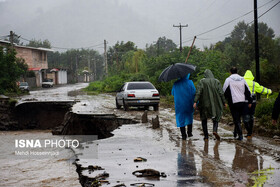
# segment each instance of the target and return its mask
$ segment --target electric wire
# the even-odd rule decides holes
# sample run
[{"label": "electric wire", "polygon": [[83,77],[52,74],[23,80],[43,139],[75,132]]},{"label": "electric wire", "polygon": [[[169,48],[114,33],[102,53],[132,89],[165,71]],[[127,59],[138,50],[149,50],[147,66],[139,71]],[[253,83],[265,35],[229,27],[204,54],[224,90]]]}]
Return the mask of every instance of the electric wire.
[{"label": "electric wire", "polygon": [[[280,3],[280,1],[279,1],[270,8],[259,16],[257,17],[260,18],[271,10]],[[251,24],[255,21],[254,20],[249,23],[250,24]]]},{"label": "electric wire", "polygon": [[[100,44],[93,45],[86,47],[73,48],[61,47],[56,46],[52,46],[53,49],[60,49],[64,50],[75,49],[88,49],[100,46],[101,45],[103,45],[103,43],[98,43]],[[31,40],[27,39],[21,36],[19,37],[24,40],[29,42],[33,40]]]},{"label": "electric wire", "polygon": [[[208,33],[218,29],[235,21],[245,16],[246,16],[254,11],[255,10],[252,10],[236,18],[225,23],[214,28],[207,31],[201,33],[197,35],[196,35],[198,40],[199,39],[201,38],[198,38],[198,36],[200,36]],[[263,16],[265,14],[271,10],[273,8],[280,3],[280,1],[279,1],[260,16],[259,17]],[[256,9],[259,9],[272,2],[276,0],[272,0],[259,7]],[[181,43],[186,43],[192,40],[188,40]],[[231,33],[224,35],[226,36],[230,34]]]}]

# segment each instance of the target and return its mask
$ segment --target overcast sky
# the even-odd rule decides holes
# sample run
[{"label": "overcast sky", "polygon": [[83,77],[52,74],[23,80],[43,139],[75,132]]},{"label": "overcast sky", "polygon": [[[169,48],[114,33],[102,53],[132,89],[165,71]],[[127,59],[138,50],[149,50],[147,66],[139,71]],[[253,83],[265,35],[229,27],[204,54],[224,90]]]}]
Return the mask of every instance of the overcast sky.
[{"label": "overcast sky", "polygon": [[[108,40],[108,45],[112,46],[118,41],[131,41],[135,43],[138,48],[145,48],[145,44],[151,44],[159,38],[164,36],[179,45],[179,29],[172,26],[180,24],[189,26],[182,29],[183,45],[190,46],[194,36],[199,35],[194,45],[200,48],[222,40],[230,33],[238,22],[244,20],[247,24],[254,20],[253,12],[245,16],[241,16],[253,10],[253,0],[0,0],[0,37],[8,35],[10,30],[21,36],[25,39],[32,40],[30,39],[43,40],[48,39],[54,47],[71,48],[85,48],[90,47],[102,52],[104,39]],[[275,31],[276,36],[280,37],[280,3],[260,18],[258,22],[264,22]],[[259,16],[276,4],[280,0],[258,0],[258,14]],[[238,19],[216,30],[201,35],[200,34],[226,23],[237,18]]]}]

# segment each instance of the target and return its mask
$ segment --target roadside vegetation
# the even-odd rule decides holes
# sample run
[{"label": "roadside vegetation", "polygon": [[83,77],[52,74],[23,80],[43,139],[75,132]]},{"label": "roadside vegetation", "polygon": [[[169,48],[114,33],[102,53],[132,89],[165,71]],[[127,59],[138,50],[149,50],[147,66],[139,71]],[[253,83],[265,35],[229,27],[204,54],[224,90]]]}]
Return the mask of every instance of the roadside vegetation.
[{"label": "roadside vegetation", "polygon": [[[172,105],[173,99],[171,95],[172,86],[175,80],[166,83],[158,82],[158,78],[163,69],[174,63],[184,62],[191,47],[184,47],[181,53],[174,42],[164,37],[160,37],[155,44],[147,45],[145,50],[137,49],[133,42],[119,42],[108,49],[108,75],[101,81],[92,82],[86,89],[87,91],[106,92],[116,92],[124,82],[135,80],[146,80],[152,82],[160,92],[161,96],[167,105]],[[239,22],[234,28],[229,37],[226,37],[224,40],[212,45],[208,48],[200,49],[194,46],[188,59],[188,63],[196,65],[197,69],[190,77],[196,85],[199,80],[203,78],[203,73],[205,69],[210,69],[213,73],[215,77],[223,83],[226,78],[230,75],[229,72],[230,67],[237,66],[239,75],[244,75],[246,70],[251,70],[255,76],[254,32],[253,31],[254,25],[249,25],[244,22]],[[276,38],[273,30],[264,23],[259,23],[260,68],[261,72],[261,85],[271,89],[275,92],[268,98],[265,96],[259,101],[256,109],[256,117],[259,125],[263,128],[272,129],[279,129],[279,123],[277,127],[271,125],[271,114],[273,104],[280,88],[280,37]],[[226,110],[227,114],[230,111]]]},{"label": "roadside vegetation", "polygon": [[8,95],[13,94],[20,93],[20,91],[16,83],[20,76],[24,75],[27,71],[28,68],[23,59],[16,58],[16,51],[11,48],[7,50],[4,50],[4,48],[0,47],[0,94],[3,94]]}]

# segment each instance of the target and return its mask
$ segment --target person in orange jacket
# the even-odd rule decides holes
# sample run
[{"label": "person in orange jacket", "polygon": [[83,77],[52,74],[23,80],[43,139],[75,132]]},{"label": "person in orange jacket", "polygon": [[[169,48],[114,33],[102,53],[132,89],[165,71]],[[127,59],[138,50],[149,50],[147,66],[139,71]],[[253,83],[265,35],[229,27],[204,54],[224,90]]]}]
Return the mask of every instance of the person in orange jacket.
[{"label": "person in orange jacket", "polygon": [[250,117],[249,123],[246,125],[245,126],[245,127],[247,131],[247,138],[251,138],[252,136],[253,129],[254,123],[254,116],[256,105],[256,93],[262,94],[264,95],[268,95],[272,93],[272,90],[265,87],[254,81],[254,77],[251,71],[249,70],[247,70],[244,76],[244,78],[248,85],[250,89],[251,95],[253,99],[253,102],[251,107],[248,111],[248,114]]}]

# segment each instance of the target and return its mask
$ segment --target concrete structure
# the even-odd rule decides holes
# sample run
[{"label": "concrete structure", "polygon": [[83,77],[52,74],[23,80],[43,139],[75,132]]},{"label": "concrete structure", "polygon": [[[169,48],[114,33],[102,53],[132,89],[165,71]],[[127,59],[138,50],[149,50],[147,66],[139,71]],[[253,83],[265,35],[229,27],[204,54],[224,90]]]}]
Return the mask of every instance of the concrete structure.
[{"label": "concrete structure", "polygon": [[[53,50],[45,48],[37,48],[31,47],[21,46],[14,44],[14,46],[13,46],[17,53],[16,56],[17,58],[21,58],[25,60],[25,62],[28,66],[29,71],[33,71],[35,72],[36,80],[36,86],[40,87],[42,84],[42,80],[45,78],[47,78],[46,71],[48,69],[47,52],[53,51]],[[0,46],[6,47],[10,45],[10,43],[11,42],[7,41],[0,40]]]},{"label": "concrete structure", "polygon": [[52,68],[48,74],[47,73],[47,78],[53,79],[53,81],[55,85],[60,84],[67,84],[67,70],[65,69],[61,69],[53,68],[53,70]]}]

